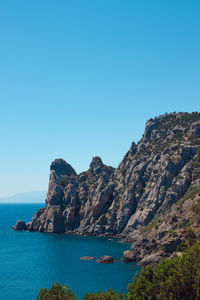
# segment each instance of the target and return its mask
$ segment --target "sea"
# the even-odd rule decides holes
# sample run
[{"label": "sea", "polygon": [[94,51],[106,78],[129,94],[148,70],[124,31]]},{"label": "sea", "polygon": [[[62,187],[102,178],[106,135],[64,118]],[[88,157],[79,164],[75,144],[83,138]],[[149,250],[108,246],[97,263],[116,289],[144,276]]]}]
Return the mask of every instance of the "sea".
[{"label": "sea", "polygon": [[[130,249],[131,244],[124,244],[115,239],[92,237],[87,237],[64,234],[57,234],[33,232],[17,232],[10,229],[18,220],[31,221],[32,215],[45,204],[0,204],[0,300],[31,300],[36,299],[41,288],[50,288],[52,284],[58,282],[63,285],[68,284],[73,292],[80,298],[87,292],[105,291],[109,288],[113,288],[116,291],[126,292],[127,288],[127,284],[131,282],[133,277],[141,269],[134,263],[124,263],[121,259],[124,251]],[[98,263],[94,260],[81,260],[80,258],[84,256],[92,256],[98,258],[104,255],[112,255],[116,262],[110,264],[102,264]]]}]

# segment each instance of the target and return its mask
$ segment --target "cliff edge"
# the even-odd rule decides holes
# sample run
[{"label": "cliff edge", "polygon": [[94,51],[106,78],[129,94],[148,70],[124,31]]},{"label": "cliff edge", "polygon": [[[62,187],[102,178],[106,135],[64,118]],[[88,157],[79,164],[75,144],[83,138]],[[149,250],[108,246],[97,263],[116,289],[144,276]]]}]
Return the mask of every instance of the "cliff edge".
[{"label": "cliff edge", "polygon": [[[57,159],[52,162],[50,169],[49,185],[46,202],[46,206],[35,213],[30,223],[25,224],[26,229],[32,231],[61,233],[68,232],[83,235],[110,236],[121,237],[128,241],[134,241],[136,250],[148,244],[150,249],[144,253],[151,253],[161,242],[174,224],[168,220],[172,217],[168,211],[193,188],[197,192],[200,184],[200,113],[170,113],[148,120],[146,124],[144,135],[137,145],[133,142],[130,148],[117,168],[104,165],[100,157],[93,158],[88,170],[78,175],[72,167],[62,159]],[[170,239],[176,239],[175,245],[179,244],[182,238],[177,235]],[[150,225],[159,223],[159,227],[152,232]],[[24,225],[19,228],[15,225],[14,229],[24,228]],[[140,253],[140,259],[145,256]],[[169,218],[165,219],[167,213]],[[187,216],[187,207],[185,212]]]}]

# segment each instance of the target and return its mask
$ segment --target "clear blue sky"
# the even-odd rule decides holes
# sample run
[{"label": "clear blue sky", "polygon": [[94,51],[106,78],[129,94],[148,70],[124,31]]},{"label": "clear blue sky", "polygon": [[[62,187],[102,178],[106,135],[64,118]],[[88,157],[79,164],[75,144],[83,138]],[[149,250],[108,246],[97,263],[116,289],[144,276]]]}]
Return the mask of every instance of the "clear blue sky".
[{"label": "clear blue sky", "polygon": [[47,190],[50,162],[56,158],[63,158],[79,172],[88,169],[92,156],[99,155],[106,164],[117,166],[133,140],[137,142],[141,138],[146,120],[157,115],[174,111],[200,111],[200,1],[170,0],[120,0],[53,0],[0,0],[0,135],[1,139],[0,150],[0,197],[22,192],[41,190]]}]

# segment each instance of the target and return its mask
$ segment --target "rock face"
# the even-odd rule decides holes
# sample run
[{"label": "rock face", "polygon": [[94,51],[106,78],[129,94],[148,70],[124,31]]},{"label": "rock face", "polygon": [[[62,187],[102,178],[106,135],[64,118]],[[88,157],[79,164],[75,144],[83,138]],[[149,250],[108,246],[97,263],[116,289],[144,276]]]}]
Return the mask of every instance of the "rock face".
[{"label": "rock face", "polygon": [[[142,138],[137,145],[133,142],[130,148],[119,165],[116,169],[104,165],[100,157],[94,157],[88,170],[78,175],[72,167],[62,159],[57,159],[50,165],[50,172],[49,185],[46,202],[46,207],[37,211],[27,226],[29,231],[52,232],[56,233],[65,232],[71,232],[82,235],[111,236],[117,236],[136,243],[135,249],[148,246],[146,253],[150,252],[158,246],[158,237],[149,240],[141,233],[142,228],[146,228],[154,219],[166,214],[167,210],[179,200],[188,190],[192,186],[200,182],[200,113],[172,113],[163,115],[147,121],[144,134]],[[171,228],[169,223],[163,224],[158,232],[160,241]],[[143,256],[139,250],[138,255]]]}]

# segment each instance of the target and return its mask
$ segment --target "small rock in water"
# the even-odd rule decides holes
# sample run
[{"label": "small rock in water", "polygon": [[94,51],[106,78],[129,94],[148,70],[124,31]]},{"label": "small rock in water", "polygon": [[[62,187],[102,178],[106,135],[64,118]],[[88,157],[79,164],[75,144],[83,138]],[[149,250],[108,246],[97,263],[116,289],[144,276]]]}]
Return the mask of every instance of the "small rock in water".
[{"label": "small rock in water", "polygon": [[114,260],[113,257],[109,256],[103,256],[99,258],[96,262],[107,264],[109,263],[113,263]]},{"label": "small rock in water", "polygon": [[82,260],[95,260],[97,258],[89,256],[85,256],[80,258]]}]

